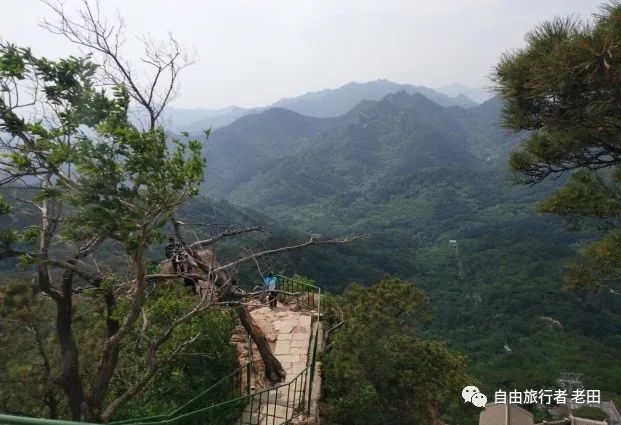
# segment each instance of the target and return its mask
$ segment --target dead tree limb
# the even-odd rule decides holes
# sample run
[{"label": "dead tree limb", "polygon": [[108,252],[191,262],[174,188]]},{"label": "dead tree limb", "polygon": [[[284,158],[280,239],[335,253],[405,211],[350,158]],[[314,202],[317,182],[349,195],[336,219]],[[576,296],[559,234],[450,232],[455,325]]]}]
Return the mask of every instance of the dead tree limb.
[{"label": "dead tree limb", "polygon": [[44,0],[55,16],[55,21],[43,20],[42,27],[55,34],[62,35],[73,43],[101,57],[104,84],[123,85],[127,87],[130,96],[146,111],[148,118],[147,129],[153,130],[167,105],[174,99],[178,91],[179,73],[195,62],[194,55],[186,52],[170,34],[166,41],[158,43],[149,37],[142,37],[144,52],[140,60],[146,69],[141,70],[149,76],[142,82],[139,76],[143,73],[136,71],[124,57],[121,51],[125,40],[125,22],[119,17],[116,23],[109,23],[101,14],[99,1],[82,0],[82,8],[77,10],[77,18],[72,18],[66,11],[62,0]]},{"label": "dead tree limb", "polygon": [[254,232],[258,232],[263,230],[263,228],[259,226],[243,228],[228,229],[221,233],[217,235],[207,239],[198,241],[190,244],[189,247],[190,249],[201,248],[211,245],[216,242],[223,238],[233,236]]},{"label": "dead tree limb", "polygon": [[[259,293],[248,294],[241,291],[233,285],[218,286],[219,294],[218,302],[232,304],[240,303],[236,308],[240,322],[257,346],[266,370],[266,377],[273,382],[278,382],[285,378],[284,369],[272,352],[267,338],[262,330],[253,319],[248,308],[242,301]],[[364,237],[365,235],[350,238],[321,240],[312,237],[303,243],[263,251],[249,254],[227,264],[214,267],[209,267],[204,264],[196,251],[188,249],[190,256],[194,259],[201,270],[213,279],[217,279],[222,275],[224,281],[231,283],[230,273],[239,266],[247,262],[255,261],[259,258],[271,255],[302,249],[312,245],[321,245],[330,244],[335,245],[348,244]],[[184,241],[180,229],[180,222],[173,220],[175,227],[175,232],[180,241]],[[252,227],[236,234],[248,233]]]},{"label": "dead tree limb", "polygon": [[263,251],[256,253],[252,253],[244,257],[242,257],[227,264],[218,267],[213,270],[213,272],[220,272],[232,269],[244,263],[263,257],[280,253],[302,249],[314,245],[337,245],[348,244],[365,237],[367,235],[360,235],[351,238],[323,240],[311,237],[308,241],[298,244]]},{"label": "dead tree limb", "polygon": [[287,376],[279,360],[273,354],[265,334],[252,317],[248,308],[242,305],[242,306],[236,308],[237,313],[241,323],[257,346],[265,367],[266,377],[272,382],[278,382],[283,380]]}]

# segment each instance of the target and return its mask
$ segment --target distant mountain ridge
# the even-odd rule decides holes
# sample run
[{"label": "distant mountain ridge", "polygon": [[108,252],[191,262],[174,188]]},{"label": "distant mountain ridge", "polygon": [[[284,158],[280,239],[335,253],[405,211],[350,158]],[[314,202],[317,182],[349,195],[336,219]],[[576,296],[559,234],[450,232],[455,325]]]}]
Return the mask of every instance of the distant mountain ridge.
[{"label": "distant mountain ridge", "polygon": [[[240,117],[273,108],[284,108],[303,115],[321,118],[335,117],[346,113],[363,100],[379,101],[388,94],[403,91],[409,94],[419,93],[441,106],[460,106],[466,108],[474,107],[478,104],[463,94],[449,96],[438,91],[422,86],[396,83],[381,79],[374,81],[362,83],[352,82],[338,88],[311,92],[292,98],[285,98],[265,107],[249,108],[242,108],[233,106],[214,110],[181,109],[171,108],[169,115],[173,130],[180,131],[198,132],[207,128],[220,128],[230,124]],[[198,118],[201,112],[203,110],[203,118]]]},{"label": "distant mountain ridge", "polygon": [[[208,159],[205,190],[212,196],[224,197],[244,205],[259,207],[262,203],[254,204],[249,200],[269,191],[277,192],[279,187],[283,187],[283,196],[290,188],[288,184],[298,179],[298,173],[305,169],[322,169],[325,177],[346,164],[351,171],[372,167],[372,172],[388,170],[398,164],[421,165],[431,161],[439,161],[437,165],[455,162],[471,164],[476,155],[485,158],[497,158],[500,151],[505,152],[512,146],[501,143],[502,134],[493,134],[494,144],[486,141],[492,134],[501,104],[495,99],[470,109],[441,106],[420,92],[409,94],[404,90],[386,95],[381,100],[362,100],[345,114],[335,117],[321,118],[305,115],[282,108],[274,108],[244,116],[228,126],[215,130],[205,148],[205,155]],[[478,128],[487,133],[474,150],[465,143],[471,128]],[[381,162],[360,162],[359,159],[369,155],[383,158]],[[292,177],[276,176],[284,166]],[[395,140],[388,144],[377,142],[389,137]],[[331,184],[340,181],[339,175],[332,175]],[[370,150],[381,150],[372,154]]]},{"label": "distant mountain ridge", "polygon": [[488,100],[494,96],[494,93],[491,89],[482,87],[470,87],[455,83],[436,88],[434,90],[443,94],[449,96],[453,97],[462,95],[478,103],[482,103]]},{"label": "distant mountain ridge", "polygon": [[195,109],[176,108],[172,107],[168,109],[165,119],[166,123],[174,131],[179,132],[183,131],[198,132],[210,128],[220,128],[230,124],[240,117],[253,113],[260,112],[266,108],[245,108],[234,106],[229,106],[221,109],[203,109],[199,108]]},{"label": "distant mountain ridge", "polygon": [[[586,296],[563,290],[562,272],[585,235],[568,232],[560,219],[536,213],[534,205],[556,187],[555,181],[527,187],[508,186],[507,155],[523,136],[503,130],[498,124],[504,102],[497,96],[475,107],[441,106],[422,93],[410,94],[403,89],[377,100],[362,100],[345,114],[327,118],[310,117],[280,107],[245,116],[224,128],[216,129],[204,148],[207,164],[203,192],[263,214],[279,225],[311,234],[330,236],[369,235],[358,243],[325,256],[301,253],[295,264],[330,291],[352,282],[373,283],[378,275],[408,278],[429,293],[435,313],[428,332],[448,342],[468,355],[473,373],[488,392],[504,386],[509,388],[552,387],[561,372],[578,369],[588,377],[590,386],[618,394],[621,369],[611,369],[612,360],[601,362],[589,354],[592,347],[606,359],[621,358],[621,340],[610,338],[621,333],[621,301],[618,297],[601,299],[598,306]],[[551,332],[541,320],[550,317],[562,324],[564,332]],[[329,92],[309,95],[305,100],[324,100],[333,94]],[[513,349],[509,356],[503,347],[507,344]],[[458,240],[459,250],[449,243]]]},{"label": "distant mountain ridge", "polygon": [[442,106],[460,106],[466,108],[476,106],[476,102],[462,95],[451,97],[445,95],[427,87],[396,83],[383,79],[364,83],[352,82],[333,90],[324,90],[316,92],[312,92],[296,97],[288,99],[282,99],[271,106],[289,109],[304,115],[316,117],[332,117],[344,114],[363,100],[380,100],[389,94],[404,91],[409,94],[419,93],[438,104]]}]

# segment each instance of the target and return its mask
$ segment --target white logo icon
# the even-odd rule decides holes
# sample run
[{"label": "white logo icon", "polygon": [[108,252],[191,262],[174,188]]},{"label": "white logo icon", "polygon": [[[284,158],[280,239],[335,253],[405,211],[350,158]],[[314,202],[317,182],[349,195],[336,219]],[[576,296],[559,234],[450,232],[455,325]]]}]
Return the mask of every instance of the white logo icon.
[{"label": "white logo icon", "polygon": [[462,397],[464,400],[464,402],[470,402],[477,407],[484,407],[487,402],[487,397],[482,393],[479,390],[476,386],[466,386],[462,391]]}]

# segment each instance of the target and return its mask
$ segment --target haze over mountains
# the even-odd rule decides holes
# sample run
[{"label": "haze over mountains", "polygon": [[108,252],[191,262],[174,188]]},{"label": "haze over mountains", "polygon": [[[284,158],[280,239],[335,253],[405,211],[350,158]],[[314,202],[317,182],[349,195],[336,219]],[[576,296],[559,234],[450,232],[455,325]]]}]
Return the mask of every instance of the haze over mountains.
[{"label": "haze over mountains", "polygon": [[[561,372],[575,369],[585,373],[585,385],[615,394],[621,370],[611,370],[608,360],[621,356],[621,343],[607,337],[621,332],[620,301],[611,297],[598,301],[564,290],[562,275],[564,265],[576,255],[575,244],[588,235],[567,231],[560,219],[536,213],[534,205],[556,187],[554,181],[528,188],[508,185],[507,156],[521,137],[501,129],[498,123],[503,103],[497,96],[477,105],[441,95],[431,100],[432,95],[414,89],[392,92],[375,100],[360,100],[342,114],[337,114],[355,100],[361,87],[393,87],[382,81],[369,86],[356,84],[281,101],[280,107],[256,111],[214,131],[204,147],[207,164],[203,194],[229,202],[230,216],[251,216],[255,210],[279,225],[281,238],[290,231],[336,236],[368,234],[361,243],[335,251],[317,250],[303,253],[287,263],[275,262],[273,266],[310,275],[329,290],[340,290],[353,281],[372,283],[387,275],[408,278],[430,293],[435,310],[431,333],[450,342],[469,355],[474,370],[492,393],[500,385],[519,388],[552,386]],[[585,357],[585,346],[602,354],[596,357]],[[555,333],[548,323],[559,322],[564,333]],[[458,253],[447,241],[458,240]],[[458,277],[458,262],[463,266],[464,277]],[[300,110],[324,117],[299,114]],[[527,363],[529,375],[522,374]]]},{"label": "haze over mountains", "polygon": [[482,103],[494,96],[493,95],[493,91],[489,88],[483,87],[470,87],[457,83],[447,85],[434,89],[437,91],[445,95],[449,96],[454,97],[462,95],[467,97],[472,100],[478,103]]},{"label": "haze over mountains", "polygon": [[[426,88],[379,81],[368,83],[352,83],[335,90],[327,90],[280,101],[271,108],[173,111],[172,119],[182,128],[198,133],[209,126],[217,127],[203,146],[207,164],[202,194],[212,199],[199,198],[185,205],[180,218],[188,222],[264,227],[271,231],[256,238],[265,248],[286,245],[314,234],[339,237],[368,235],[349,247],[317,247],[269,260],[269,266],[285,274],[300,273],[316,280],[327,292],[339,292],[353,282],[372,284],[387,276],[406,278],[429,293],[434,310],[433,321],[425,330],[435,339],[442,339],[468,356],[473,375],[480,379],[482,391],[492,395],[498,388],[554,388],[560,374],[572,369],[582,373],[585,387],[599,389],[612,397],[620,397],[621,367],[610,367],[621,354],[621,297],[594,298],[564,289],[563,267],[577,255],[576,246],[590,235],[568,231],[559,218],[538,214],[534,205],[555,189],[555,181],[529,187],[515,187],[508,184],[507,155],[519,142],[520,136],[503,130],[498,123],[504,101],[496,96],[478,105],[464,96],[448,96]],[[218,246],[219,258],[235,257],[246,245]],[[239,278],[252,287],[257,278],[253,263],[252,270],[242,270]],[[6,272],[17,275],[19,266],[14,262]],[[456,239],[459,249],[448,243]]]},{"label": "haze over mountains", "polygon": [[218,109],[194,109],[172,108],[168,113],[174,130],[195,132],[208,128],[217,128],[226,126],[242,116],[272,108],[285,108],[298,113],[314,117],[331,117],[344,114],[360,102],[364,100],[379,100],[388,94],[403,91],[410,94],[420,93],[442,106],[461,106],[466,108],[472,107],[492,96],[486,89],[472,88],[461,85],[455,84],[435,90],[422,86],[417,86],[409,84],[400,84],[382,79],[363,83],[352,82],[336,89],[328,89],[315,92],[310,92],[300,96],[282,99],[268,106],[252,108],[245,108],[234,106]]},{"label": "haze over mountains", "polygon": [[[621,108],[621,92],[613,77],[621,67],[621,0],[583,7],[585,0],[511,1],[437,2],[291,2],[180,2],[42,1],[45,13],[28,6],[7,23],[0,39],[0,392],[0,425],[159,425],[319,423],[333,425],[502,425],[490,405],[508,401],[534,424],[577,423],[621,425],[621,305]],[[488,87],[469,87],[456,81],[485,83]],[[129,6],[112,16],[115,4]],[[512,423],[507,405],[503,422]]]}]

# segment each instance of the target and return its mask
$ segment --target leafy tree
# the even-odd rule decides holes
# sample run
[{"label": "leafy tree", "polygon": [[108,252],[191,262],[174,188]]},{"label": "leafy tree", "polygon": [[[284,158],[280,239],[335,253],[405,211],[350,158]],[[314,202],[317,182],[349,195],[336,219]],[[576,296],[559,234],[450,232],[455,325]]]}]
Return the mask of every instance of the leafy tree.
[{"label": "leafy tree", "polygon": [[[97,66],[87,59],[74,57],[52,61],[34,56],[29,50],[6,44],[0,47],[0,84],[3,88],[0,104],[0,128],[3,133],[3,163],[6,183],[37,182],[39,193],[28,201],[40,215],[40,225],[23,229],[14,244],[4,243],[3,257],[17,256],[25,263],[37,264],[37,287],[56,303],[56,326],[62,361],[61,382],[74,419],[104,420],[114,414],[119,404],[145,383],[140,382],[106,406],[106,400],[123,342],[138,320],[146,289],[145,254],[150,244],[159,239],[162,226],[176,208],[195,193],[202,178],[204,164],[199,140],[174,141],[175,148],[169,151],[164,130],[156,126],[141,131],[129,119],[130,95],[123,84],[116,84],[110,94],[95,85]],[[107,337],[102,345],[97,367],[88,378],[80,375],[80,357],[73,329],[73,280],[79,278],[98,288],[107,308]],[[118,243],[131,265],[131,277],[135,283],[123,315],[117,307],[118,294],[112,286],[119,276],[113,273],[102,274],[82,266],[81,261],[108,240]],[[63,269],[60,286],[53,283],[52,267]],[[44,116],[22,113],[28,107],[43,109]],[[148,380],[157,369],[155,361],[141,380]],[[28,94],[32,97],[28,104],[21,103]]]},{"label": "leafy tree", "polygon": [[[459,405],[461,390],[469,381],[465,372],[466,364],[464,357],[450,351],[443,343],[424,339],[420,335],[420,325],[429,319],[428,299],[425,293],[408,282],[395,279],[387,279],[368,289],[354,283],[329,310],[327,317],[337,327],[342,324],[331,339],[326,360],[325,384],[331,422],[345,424],[383,424],[393,422],[405,424],[440,423],[443,413],[450,411],[455,412],[454,405]],[[475,411],[456,412],[462,419]]]},{"label": "leafy tree", "polygon": [[[43,23],[46,28],[93,52],[93,56],[50,60],[36,56],[28,49],[0,43],[0,139],[2,173],[0,184],[24,192],[31,189],[35,195],[16,199],[29,206],[36,224],[0,233],[0,259],[18,258],[25,267],[36,267],[34,282],[55,304],[55,337],[60,353],[58,385],[62,388],[71,418],[106,422],[116,415],[120,408],[143,391],[153,379],[200,340],[200,335],[186,331],[207,311],[218,307],[220,303],[236,308],[241,322],[258,345],[268,378],[278,381],[285,375],[266,338],[241,301],[244,295],[234,284],[236,267],[262,257],[322,243],[336,244],[347,241],[311,239],[301,244],[247,253],[221,266],[205,248],[221,239],[261,230],[257,227],[227,229],[204,240],[186,244],[180,222],[175,217],[176,210],[198,192],[205,165],[200,141],[184,134],[182,138],[169,138],[160,117],[177,90],[179,72],[192,62],[173,38],[161,45],[145,39],[144,70],[134,70],[120,52],[124,38],[122,21],[113,25],[99,15],[99,8],[85,0],[75,19],[66,14],[61,2],[48,2],[58,21]],[[179,279],[180,273],[147,274],[146,262],[149,248],[163,240],[163,230],[170,222],[184,249],[200,269],[192,278],[202,279],[206,290],[189,302],[182,303],[171,317],[149,308],[149,282]],[[93,289],[103,321],[92,339],[79,340],[75,310],[93,305],[75,297],[76,287]],[[132,363],[139,368],[124,385],[116,385],[120,365],[138,355],[127,350],[127,341],[137,336],[144,342],[138,348],[145,361]],[[6,213],[10,208],[2,201],[0,213]]]},{"label": "leafy tree", "polygon": [[[53,324],[49,319],[53,314],[54,302],[25,283],[9,282],[4,285],[0,305],[1,329],[0,344],[3,348],[0,358],[0,384],[5,390],[0,397],[1,412],[23,415],[47,416],[53,418],[65,416],[67,412],[66,398],[58,390],[55,381],[60,365]],[[230,340],[235,321],[231,309],[211,309],[179,327],[163,351],[163,355],[187,341],[191,341],[184,352],[177,353],[173,362],[166,363],[152,381],[146,383],[142,391],[121,407],[114,419],[126,419],[138,416],[148,416],[171,412],[195,396],[197,388],[209,386],[237,367],[236,351]],[[193,306],[196,298],[178,285],[164,283],[152,288],[144,306],[145,314],[152,320],[148,328],[135,329],[123,343],[115,373],[115,378],[111,381],[108,399],[113,400],[120,395],[148,369],[148,345],[143,333],[160,333],[166,330],[168,324]],[[83,292],[75,306],[74,332],[76,344],[80,349],[81,365],[87,375],[96,366],[100,348],[98,339],[106,334],[105,312],[102,308],[97,290],[91,289]],[[208,395],[214,403],[228,399],[232,395],[218,387]]]},{"label": "leafy tree", "polygon": [[606,230],[607,236],[587,248],[585,261],[571,266],[566,280],[574,287],[603,287],[617,280],[611,272],[619,276],[617,251],[621,248],[617,222],[621,212],[621,93],[620,84],[621,3],[612,2],[604,6],[592,24],[583,24],[575,19],[558,19],[542,24],[526,35],[527,46],[504,55],[494,71],[494,79],[498,91],[505,99],[503,124],[514,131],[528,131],[521,145],[510,156],[509,163],[512,170],[518,173],[517,181],[528,184],[538,183],[549,177],[557,178],[568,172],[573,172],[564,186],[540,205],[540,211],[562,215],[575,222],[588,223],[596,222]]},{"label": "leafy tree", "polygon": [[4,282],[0,300],[0,345],[2,349],[0,353],[0,384],[3,389],[0,395],[0,409],[4,412],[23,415],[32,414],[54,418],[59,417],[62,409],[62,397],[53,381],[58,373],[58,356],[51,348],[53,336],[53,325],[48,319],[52,312],[52,307],[47,299],[38,296],[28,285],[14,281]]},{"label": "leafy tree", "polygon": [[[187,341],[191,341],[187,348],[175,356],[175,360],[166,364],[162,369],[144,389],[124,405],[115,416],[115,420],[158,415],[171,412],[195,397],[199,389],[207,388],[238,367],[236,347],[230,343],[231,335],[236,324],[234,313],[231,309],[213,308],[197,316],[180,326],[164,349],[169,352]],[[192,309],[196,302],[195,297],[181,286],[171,282],[157,285],[143,307],[150,319],[149,332],[160,336],[168,330],[170,323]],[[144,370],[148,370],[148,340],[141,336],[142,329],[136,329],[124,345],[117,375],[123,377],[114,382],[111,391],[113,398],[126,390],[128,382],[135,382]],[[224,401],[235,395],[229,392],[221,385],[208,394],[213,404]]]}]

